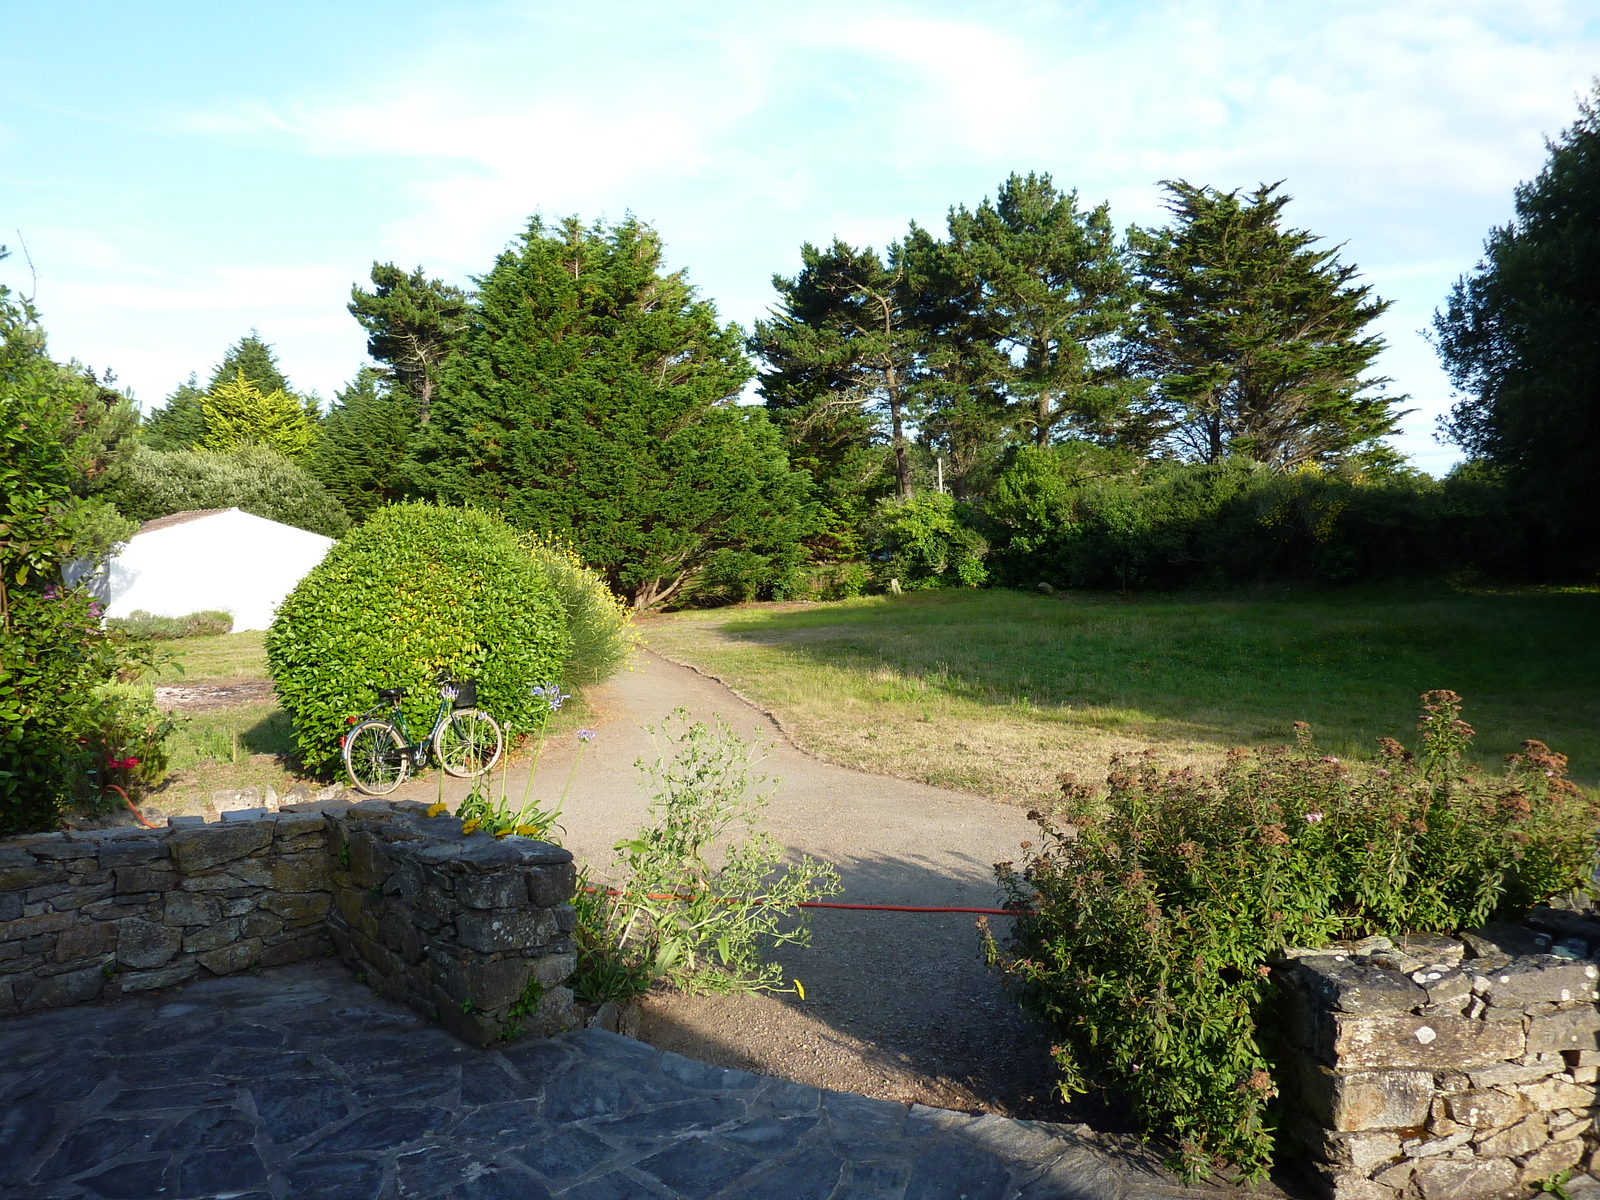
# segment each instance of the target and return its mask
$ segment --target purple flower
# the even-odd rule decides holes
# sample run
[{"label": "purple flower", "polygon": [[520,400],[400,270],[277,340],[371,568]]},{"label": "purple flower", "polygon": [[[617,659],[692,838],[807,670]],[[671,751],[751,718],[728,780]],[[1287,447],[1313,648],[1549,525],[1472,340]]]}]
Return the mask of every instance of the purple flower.
[{"label": "purple flower", "polygon": [[595,737],[595,731],[587,729],[581,729],[577,731],[577,736],[581,742],[587,743]]}]

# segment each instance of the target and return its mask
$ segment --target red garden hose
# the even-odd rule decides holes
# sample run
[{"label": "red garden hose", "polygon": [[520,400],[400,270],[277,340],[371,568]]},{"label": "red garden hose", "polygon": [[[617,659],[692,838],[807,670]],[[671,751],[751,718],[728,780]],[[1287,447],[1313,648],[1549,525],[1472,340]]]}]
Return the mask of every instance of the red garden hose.
[{"label": "red garden hose", "polygon": [[159,828],[147,820],[133,804],[125,791],[117,785],[105,784],[102,790],[116,791],[121,796],[138,822],[146,828],[153,829]]},{"label": "red garden hose", "polygon": [[[1005,916],[1027,915],[1033,910],[944,906],[916,906],[822,902],[802,902],[792,907],[927,913],[966,913]],[[695,898],[691,896],[672,894],[645,894],[642,898],[654,900],[672,900],[687,901]],[[584,890],[595,893],[602,892],[609,896],[622,896],[627,894],[616,890],[590,887]],[[766,902],[756,899],[757,904]]]}]

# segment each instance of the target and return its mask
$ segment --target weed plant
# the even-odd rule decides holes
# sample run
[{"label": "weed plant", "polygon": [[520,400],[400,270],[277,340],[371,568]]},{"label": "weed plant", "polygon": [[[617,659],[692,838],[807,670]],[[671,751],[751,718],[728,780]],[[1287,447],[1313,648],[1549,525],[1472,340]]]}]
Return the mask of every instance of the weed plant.
[{"label": "weed plant", "polygon": [[1044,839],[1020,866],[999,864],[998,878],[1019,915],[1004,947],[985,930],[987,956],[1024,1007],[1052,1028],[1062,1095],[1087,1089],[1092,1077],[1124,1090],[1148,1128],[1172,1136],[1175,1164],[1194,1178],[1228,1163],[1253,1180],[1272,1163],[1274,1066],[1260,1023],[1272,989],[1270,962],[1284,948],[1370,934],[1453,933],[1588,883],[1600,806],[1565,778],[1566,758],[1531,740],[1494,776],[1462,762],[1472,737],[1453,692],[1425,694],[1420,755],[1385,738],[1380,766],[1358,772],[1317,750],[1303,724],[1295,748],[1232,752],[1218,772],[1162,771],[1152,754],[1115,761],[1105,794],[1065,776],[1059,812],[1034,815]]},{"label": "weed plant", "polygon": [[784,850],[761,825],[761,813],[770,798],[769,778],[753,773],[755,749],[722,724],[690,723],[685,709],[677,709],[660,732],[668,750],[653,764],[637,763],[653,784],[650,823],[631,840],[619,843],[612,875],[620,881],[614,889],[600,888],[585,873],[578,896],[578,969],[574,990],[589,1003],[640,995],[659,979],[693,993],[783,989],[782,965],[762,957],[769,948],[809,942],[809,925],[798,905],[841,891],[837,869],[806,856],[780,868]]}]

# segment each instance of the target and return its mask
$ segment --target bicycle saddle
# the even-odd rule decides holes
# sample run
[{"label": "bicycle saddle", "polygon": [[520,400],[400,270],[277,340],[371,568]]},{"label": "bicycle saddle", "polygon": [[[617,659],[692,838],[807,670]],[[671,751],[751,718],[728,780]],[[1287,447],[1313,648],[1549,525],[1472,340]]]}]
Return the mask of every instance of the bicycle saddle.
[{"label": "bicycle saddle", "polygon": [[381,701],[392,702],[399,700],[405,693],[406,689],[402,688],[390,688],[388,689],[380,689],[377,694]]}]

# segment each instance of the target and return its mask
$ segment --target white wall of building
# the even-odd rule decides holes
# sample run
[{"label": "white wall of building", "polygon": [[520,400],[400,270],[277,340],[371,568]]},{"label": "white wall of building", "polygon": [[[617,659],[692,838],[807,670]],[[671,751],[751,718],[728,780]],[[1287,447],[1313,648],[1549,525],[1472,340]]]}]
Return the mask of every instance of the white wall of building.
[{"label": "white wall of building", "polygon": [[305,575],[321,561],[335,540],[232,509],[135,536],[109,565],[104,583],[94,589],[105,596],[107,617],[125,617],[136,610],[173,617],[206,610],[231,611],[234,631],[267,629],[279,604]]}]

